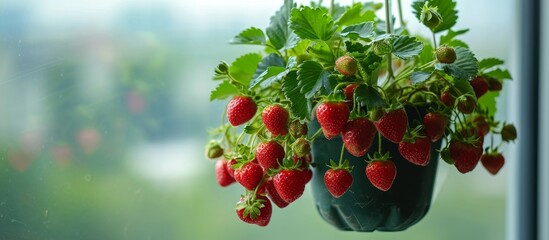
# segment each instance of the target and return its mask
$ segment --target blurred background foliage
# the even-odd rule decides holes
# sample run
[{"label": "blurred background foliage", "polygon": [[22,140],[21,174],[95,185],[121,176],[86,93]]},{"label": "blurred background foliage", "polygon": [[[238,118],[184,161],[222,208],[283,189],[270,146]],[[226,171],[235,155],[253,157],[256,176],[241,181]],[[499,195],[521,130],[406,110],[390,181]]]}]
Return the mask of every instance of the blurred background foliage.
[{"label": "blurred background foliage", "polygon": [[[32,0],[0,1],[0,239],[323,239],[503,239],[506,213],[507,178],[505,169],[494,178],[480,167],[466,177],[442,164],[437,181],[437,192],[430,212],[421,222],[407,231],[395,233],[351,233],[338,231],[321,220],[315,209],[309,188],[303,198],[283,210],[275,209],[271,223],[266,229],[239,222],[233,208],[242,190],[234,185],[225,189],[219,188],[214,178],[214,162],[208,162],[202,154],[208,129],[215,127],[226,102],[208,102],[209,94],[215,83],[210,81],[214,68],[220,60],[231,61],[242,54],[259,50],[252,47],[227,45],[227,41],[241,30],[250,26],[265,28],[282,1],[228,1],[216,0],[190,1],[136,1],[122,0],[108,1]],[[515,14],[511,0],[499,1],[492,0],[483,2],[459,1],[460,19],[459,27],[474,27],[465,39],[480,57],[493,56],[508,59],[512,38],[499,37],[493,42],[488,29],[502,31],[512,37],[513,18],[494,18],[505,13],[510,17]],[[402,1],[413,32],[422,32],[409,12],[411,1]]]}]

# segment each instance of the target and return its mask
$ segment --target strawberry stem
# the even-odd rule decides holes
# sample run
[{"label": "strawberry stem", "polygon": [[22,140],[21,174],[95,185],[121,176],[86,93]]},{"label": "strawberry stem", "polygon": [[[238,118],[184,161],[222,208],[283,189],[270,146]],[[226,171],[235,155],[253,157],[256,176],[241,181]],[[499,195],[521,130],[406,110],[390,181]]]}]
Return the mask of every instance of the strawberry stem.
[{"label": "strawberry stem", "polygon": [[320,127],[315,134],[308,139],[310,142],[314,141],[319,135],[320,137],[321,132],[322,134],[322,130]]},{"label": "strawberry stem", "polygon": [[378,130],[378,153],[381,154],[382,152],[382,139],[381,139],[382,137],[380,132]]},{"label": "strawberry stem", "polygon": [[339,164],[341,167],[342,163],[345,149],[345,145],[346,144],[342,143],[341,153],[340,154]]},{"label": "strawberry stem", "polygon": [[435,32],[432,32],[433,41],[435,50],[437,49],[437,44]]},{"label": "strawberry stem", "polygon": [[[385,4],[386,22],[386,33],[390,35],[392,32],[391,20],[390,7],[390,0],[385,0]],[[390,82],[393,78],[394,80],[394,75],[392,67],[392,53],[389,53],[385,56],[387,56],[387,71],[388,73],[386,81],[385,79],[386,82]]]}]

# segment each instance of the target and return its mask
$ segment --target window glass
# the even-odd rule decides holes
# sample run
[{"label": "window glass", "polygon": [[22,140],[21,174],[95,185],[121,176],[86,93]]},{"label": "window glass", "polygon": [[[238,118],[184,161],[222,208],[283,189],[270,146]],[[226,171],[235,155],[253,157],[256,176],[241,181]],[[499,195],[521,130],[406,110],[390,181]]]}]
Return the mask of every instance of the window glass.
[{"label": "window glass", "polygon": [[[165,0],[93,0],[74,1],[68,0],[9,0],[0,2],[0,239],[343,239],[503,239],[505,234],[507,181],[508,168],[504,168],[496,177],[492,176],[479,165],[473,172],[463,175],[441,162],[432,208],[422,221],[406,231],[394,233],[347,233],[339,231],[324,222],[316,212],[309,185],[303,197],[285,209],[275,208],[270,225],[265,229],[243,223],[235,215],[234,206],[242,192],[238,187],[219,188],[214,177],[214,162],[205,159],[203,150],[207,139],[207,129],[217,126],[226,102],[209,102],[209,93],[217,84],[211,80],[214,67],[222,60],[230,62],[242,54],[261,50],[255,47],[229,45],[227,41],[242,30],[251,26],[265,28],[282,1],[254,0],[233,1],[213,0],[189,1]],[[515,39],[515,11],[511,0],[458,1],[459,21],[456,29],[471,27],[471,31],[464,37],[479,58],[493,56],[507,60],[507,67],[513,64],[511,49]],[[425,33],[410,12],[411,1],[403,0],[404,11],[413,32]],[[507,116],[505,105],[513,96],[506,91],[500,102],[502,118]]]}]

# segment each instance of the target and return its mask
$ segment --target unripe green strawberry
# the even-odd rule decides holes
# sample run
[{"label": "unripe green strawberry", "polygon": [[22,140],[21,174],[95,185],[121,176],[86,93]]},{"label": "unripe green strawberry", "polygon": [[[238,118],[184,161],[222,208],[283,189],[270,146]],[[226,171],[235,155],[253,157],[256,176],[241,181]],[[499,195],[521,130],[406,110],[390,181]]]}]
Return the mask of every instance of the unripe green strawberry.
[{"label": "unripe green strawberry", "polygon": [[289,115],[288,111],[281,106],[277,104],[266,106],[262,113],[262,121],[267,129],[271,132],[274,137],[279,136],[285,136],[288,132]]},{"label": "unripe green strawberry", "polygon": [[256,113],[257,109],[257,105],[251,97],[247,96],[234,96],[229,103],[227,109],[227,116],[229,121],[232,126],[238,126],[248,121],[253,118]]},{"label": "unripe green strawberry", "polygon": [[298,120],[295,120],[291,122],[289,126],[289,133],[290,133],[292,137],[297,138],[295,139],[305,136],[307,136],[308,132],[308,128],[306,124],[302,123]]},{"label": "unripe green strawberry", "polygon": [[450,64],[454,63],[457,57],[456,54],[455,50],[451,47],[447,46],[442,46],[436,49],[436,57],[439,62],[443,63]]},{"label": "unripe green strawberry", "polygon": [[517,131],[514,125],[512,124],[505,124],[501,131],[501,136],[503,141],[514,141],[517,137]]},{"label": "unripe green strawberry", "polygon": [[217,141],[211,140],[206,146],[205,152],[206,156],[210,159],[214,159],[222,156],[224,152],[223,148],[221,147]]},{"label": "unripe green strawberry", "polygon": [[440,152],[441,156],[442,159],[447,163],[451,165],[455,164],[455,160],[451,157],[451,154],[448,148],[446,147]]},{"label": "unripe green strawberry", "polygon": [[429,3],[426,1],[421,14],[420,17],[420,22],[421,22],[426,26],[432,30],[439,26],[442,21],[443,21],[442,16],[438,12],[438,8],[436,7],[430,7],[426,4]]},{"label": "unripe green strawberry", "polygon": [[392,46],[391,42],[386,39],[384,40],[374,42],[372,47],[374,54],[378,55],[379,56],[383,56],[392,52]]},{"label": "unripe green strawberry", "polygon": [[309,141],[308,142],[305,138],[301,137],[302,138],[298,138],[292,145],[292,149],[295,155],[300,158],[303,157],[307,156],[311,151],[311,147]]},{"label": "unripe green strawberry", "polygon": [[343,75],[348,77],[353,76],[354,76],[357,70],[357,62],[356,60],[349,56],[342,56],[336,60],[335,66],[337,71]]},{"label": "unripe green strawberry", "polygon": [[228,74],[229,70],[229,67],[227,63],[222,61],[216,68],[215,71],[215,73],[220,75],[224,75]]}]

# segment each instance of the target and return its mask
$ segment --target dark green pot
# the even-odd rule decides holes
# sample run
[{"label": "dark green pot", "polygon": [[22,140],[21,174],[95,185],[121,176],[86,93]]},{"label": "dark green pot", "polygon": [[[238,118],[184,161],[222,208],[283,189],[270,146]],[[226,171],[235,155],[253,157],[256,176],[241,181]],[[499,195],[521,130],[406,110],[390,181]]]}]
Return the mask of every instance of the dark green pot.
[{"label": "dark green pot", "polygon": [[[432,144],[430,163],[424,167],[415,165],[402,158],[398,150],[398,145],[383,138],[382,145],[383,150],[389,152],[397,168],[396,178],[390,190],[386,192],[381,191],[374,187],[366,177],[365,170],[367,163],[365,162],[366,156],[359,158],[353,156],[346,152],[344,157],[354,166],[352,173],[354,180],[348,192],[339,198],[333,198],[324,185],[324,175],[327,170],[330,159],[338,161],[342,145],[342,141],[340,137],[328,140],[321,136],[312,143],[312,157],[317,166],[313,168],[313,177],[311,184],[317,210],[324,220],[340,230],[365,232],[380,231],[402,231],[413,225],[423,218],[429,209],[432,197],[439,154],[436,150],[440,147],[440,141]],[[421,120],[426,112],[422,110],[408,109],[407,113],[410,123],[415,120]],[[318,121],[313,120],[309,130],[314,133],[319,129]],[[372,155],[378,149],[377,136],[368,153]]]}]

